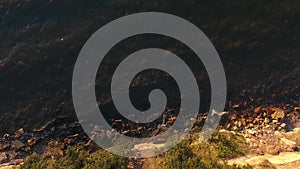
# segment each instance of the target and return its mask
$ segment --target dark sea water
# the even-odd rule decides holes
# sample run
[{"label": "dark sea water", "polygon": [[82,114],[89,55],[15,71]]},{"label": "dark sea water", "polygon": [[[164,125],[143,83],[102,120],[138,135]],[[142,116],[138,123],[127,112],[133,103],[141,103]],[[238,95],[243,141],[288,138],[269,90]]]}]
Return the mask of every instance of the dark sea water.
[{"label": "dark sea water", "polygon": [[[201,29],[209,38],[218,52],[223,63],[226,75],[228,88],[227,102],[231,101],[237,104],[245,104],[249,106],[276,104],[299,104],[300,97],[300,1],[282,1],[276,0],[271,2],[251,1],[217,1],[213,2],[195,1],[176,1],[171,0],[157,1],[123,0],[104,0],[100,1],[86,0],[55,0],[51,1],[41,0],[0,0],[0,7],[0,135],[12,132],[22,127],[28,130],[41,127],[49,121],[59,116],[65,116],[76,121],[76,117],[73,107],[71,89],[73,68],[78,54],[86,40],[98,29],[107,23],[122,16],[139,12],[152,11],[163,12],[173,14],[188,20]],[[119,46],[110,56],[117,58],[122,57],[131,50],[152,46],[162,47],[178,53],[185,53],[184,57],[191,66],[196,71],[195,75],[200,84],[204,107],[209,103],[209,83],[204,69],[193,64],[193,60],[187,56],[193,55],[181,44],[165,37],[148,37],[148,40],[142,40],[148,36],[141,36],[132,38]],[[109,77],[101,76],[96,81],[97,96],[100,103],[112,103],[105,97],[100,97],[102,89],[110,88],[106,82]],[[114,65],[114,60],[112,59],[110,64]],[[104,69],[110,72],[110,67]],[[110,109],[106,109],[108,114]]]}]

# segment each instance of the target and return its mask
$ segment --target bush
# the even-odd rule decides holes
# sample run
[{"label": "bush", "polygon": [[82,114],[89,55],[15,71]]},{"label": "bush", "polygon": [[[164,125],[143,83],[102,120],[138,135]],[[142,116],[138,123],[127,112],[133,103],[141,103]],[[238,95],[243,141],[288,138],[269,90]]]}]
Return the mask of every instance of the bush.
[{"label": "bush", "polygon": [[238,156],[243,155],[246,153],[247,149],[246,141],[245,140],[242,136],[236,135],[232,133],[222,133],[216,132],[218,133],[214,133],[213,135],[208,141],[211,146],[216,149],[216,153],[217,157],[224,159],[228,159],[233,158]]},{"label": "bush", "polygon": [[118,168],[123,169],[127,168],[127,164],[128,162],[127,158],[121,157],[110,153],[104,150],[100,150],[96,152],[91,154],[82,147],[80,146],[72,146],[74,147],[69,147],[65,150],[63,155],[48,159],[44,157],[39,158],[37,154],[31,155],[20,167],[20,169],[83,169],[81,168],[88,169],[100,168],[105,169],[111,169]]},{"label": "bush", "polygon": [[209,140],[204,143],[198,143],[198,137],[193,136],[186,139],[172,149],[165,153],[165,158],[164,156],[163,164],[164,168],[169,169],[180,169],[184,168],[199,169],[244,169],[248,169],[253,168],[250,166],[245,166],[241,167],[237,166],[231,166],[226,164],[225,158],[238,156],[241,152],[243,154],[246,150],[244,146],[246,146],[244,140],[237,136],[231,134],[229,135],[224,135],[220,133],[215,133]]},{"label": "bush", "polygon": [[20,169],[46,169],[47,167],[46,161],[43,159],[39,159],[38,155],[36,154],[32,154],[34,155],[29,156],[26,161],[25,163],[20,166]]},{"label": "bush", "polygon": [[127,158],[122,157],[115,155],[112,154],[102,150],[100,150],[90,155],[90,157],[85,161],[85,165],[83,169],[94,169],[98,168],[113,169],[117,169],[115,168],[122,169],[126,169],[128,161]]}]

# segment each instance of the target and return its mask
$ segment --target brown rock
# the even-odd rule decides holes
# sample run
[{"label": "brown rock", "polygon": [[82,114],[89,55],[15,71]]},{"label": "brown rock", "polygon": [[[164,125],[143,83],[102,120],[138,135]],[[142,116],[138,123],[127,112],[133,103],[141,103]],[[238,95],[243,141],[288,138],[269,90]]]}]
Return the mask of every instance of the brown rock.
[{"label": "brown rock", "polygon": [[66,138],[65,137],[64,142],[69,145],[74,144],[74,139],[72,138]]},{"label": "brown rock", "polygon": [[10,159],[15,159],[19,154],[17,152],[13,151],[11,151],[7,152],[7,154],[8,159],[12,160]]},{"label": "brown rock", "polygon": [[247,126],[246,125],[246,119],[244,118],[242,118],[241,121],[243,127]]},{"label": "brown rock", "polygon": [[56,157],[63,156],[63,151],[59,148],[52,148],[50,149],[46,149],[43,155],[43,156],[47,158],[51,157],[52,158]]},{"label": "brown rock", "polygon": [[10,147],[10,143],[2,143],[4,144],[0,144],[0,151],[8,151]]},{"label": "brown rock", "polygon": [[24,143],[23,143],[19,140],[15,140],[12,144],[12,148],[16,150],[18,150],[26,146],[25,145]]},{"label": "brown rock", "polygon": [[61,142],[58,143],[60,144],[58,144],[60,149],[62,150],[66,148],[66,147],[65,143]]},{"label": "brown rock", "polygon": [[35,142],[34,138],[32,138],[27,141],[29,146],[33,146],[35,143]]},{"label": "brown rock", "polygon": [[31,152],[31,148],[29,147],[25,147],[24,150],[26,152]]},{"label": "brown rock", "polygon": [[167,120],[171,121],[174,121],[178,118],[176,117],[172,117]]},{"label": "brown rock", "polygon": [[258,107],[254,109],[254,112],[255,114],[259,113],[262,108],[260,107]]},{"label": "brown rock", "polygon": [[2,152],[4,153],[0,153],[0,164],[6,162],[8,159],[6,153]]},{"label": "brown rock", "polygon": [[238,121],[238,127],[240,128],[242,126],[242,122],[240,121]]}]

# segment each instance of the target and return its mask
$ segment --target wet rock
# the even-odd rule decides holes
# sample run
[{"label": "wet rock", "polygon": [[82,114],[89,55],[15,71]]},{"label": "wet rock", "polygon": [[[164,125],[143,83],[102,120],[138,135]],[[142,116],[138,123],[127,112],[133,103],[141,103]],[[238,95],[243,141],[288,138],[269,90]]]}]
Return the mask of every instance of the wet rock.
[{"label": "wet rock", "polygon": [[16,140],[12,143],[12,147],[14,150],[18,150],[26,146],[24,145],[26,144],[22,143],[20,140]]}]

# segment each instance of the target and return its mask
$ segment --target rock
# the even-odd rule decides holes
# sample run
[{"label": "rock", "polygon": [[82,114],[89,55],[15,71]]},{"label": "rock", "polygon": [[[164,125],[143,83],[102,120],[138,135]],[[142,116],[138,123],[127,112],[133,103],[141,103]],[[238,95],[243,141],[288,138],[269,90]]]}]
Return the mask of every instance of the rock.
[{"label": "rock", "polygon": [[262,108],[260,107],[258,107],[254,109],[254,112],[255,114],[259,113]]},{"label": "rock", "polygon": [[19,130],[15,132],[15,137],[17,137],[17,138],[23,135],[24,133],[24,132],[23,128],[20,128]]},{"label": "rock", "polygon": [[269,145],[266,147],[266,153],[273,155],[279,155],[280,151],[280,147],[278,146],[274,146],[276,147]]},{"label": "rock", "polygon": [[242,124],[242,122],[240,121],[238,121],[238,127],[241,128]]},{"label": "rock", "polygon": [[7,155],[9,159],[9,160],[16,159],[17,158],[19,154],[17,152],[13,151],[9,151],[8,153],[7,151]]},{"label": "rock", "polygon": [[30,139],[26,142],[28,142],[28,146],[33,146],[35,143],[35,139],[33,138]]},{"label": "rock", "polygon": [[22,159],[13,159],[15,160],[11,160],[9,163],[9,165],[11,165],[15,166],[19,165],[25,161]]},{"label": "rock", "polygon": [[66,144],[70,145],[75,143],[74,139],[72,138],[65,138],[64,141]]},{"label": "rock", "polygon": [[2,152],[4,153],[0,153],[0,164],[3,163],[7,162],[8,159],[6,153]]},{"label": "rock", "polygon": [[242,126],[244,126],[245,128],[246,124],[246,119],[244,118],[241,119]]},{"label": "rock", "polygon": [[275,130],[274,135],[279,138],[283,137],[284,136],[280,133],[282,132],[276,131]]},{"label": "rock", "polygon": [[15,140],[12,144],[12,148],[16,150],[18,150],[24,147],[25,147],[25,143],[24,145],[20,140]]},{"label": "rock", "polygon": [[25,146],[24,151],[30,153],[31,152],[31,148],[30,147],[26,147]]},{"label": "rock", "polygon": [[5,134],[4,134],[3,138],[5,139],[9,138],[10,135],[7,133]]},{"label": "rock", "polygon": [[285,111],[281,109],[277,108],[273,108],[274,113],[271,115],[272,119],[276,120],[283,119],[285,116]]},{"label": "rock", "polygon": [[284,137],[280,139],[280,142],[283,149],[284,147],[284,150],[291,152],[295,150],[296,148],[297,150],[297,143]]},{"label": "rock", "polygon": [[63,156],[63,151],[59,148],[49,148],[51,149],[46,148],[44,154],[42,155],[46,158],[50,158],[49,157],[53,158],[61,156]]},{"label": "rock", "polygon": [[283,122],[280,126],[280,127],[285,128],[286,126],[285,122],[284,124]]},{"label": "rock", "polygon": [[10,147],[10,143],[7,142],[7,143],[0,144],[0,151],[8,151]]},{"label": "rock", "polygon": [[239,105],[237,104],[232,106],[234,107],[232,108],[239,108]]}]

